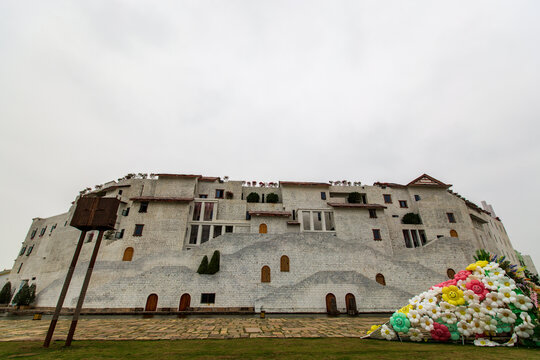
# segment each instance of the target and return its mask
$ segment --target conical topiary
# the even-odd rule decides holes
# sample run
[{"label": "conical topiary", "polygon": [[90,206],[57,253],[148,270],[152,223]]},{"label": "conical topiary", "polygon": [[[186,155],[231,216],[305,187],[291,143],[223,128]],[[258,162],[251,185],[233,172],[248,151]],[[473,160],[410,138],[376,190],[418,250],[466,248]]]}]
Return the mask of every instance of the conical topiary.
[{"label": "conical topiary", "polygon": [[207,274],[208,270],[208,257],[205,255],[202,260],[200,265],[197,271],[197,273],[202,274]]},{"label": "conical topiary", "polygon": [[0,304],[9,304],[9,303],[11,299],[11,284],[9,281],[5,283],[5,284],[0,292]]},{"label": "conical topiary", "polygon": [[208,274],[214,274],[218,272],[220,267],[220,255],[219,251],[215,250],[213,254],[208,267]]},{"label": "conical topiary", "polygon": [[30,288],[26,282],[15,296],[13,300],[14,303],[18,306],[26,306],[30,304],[31,300],[31,295]]}]

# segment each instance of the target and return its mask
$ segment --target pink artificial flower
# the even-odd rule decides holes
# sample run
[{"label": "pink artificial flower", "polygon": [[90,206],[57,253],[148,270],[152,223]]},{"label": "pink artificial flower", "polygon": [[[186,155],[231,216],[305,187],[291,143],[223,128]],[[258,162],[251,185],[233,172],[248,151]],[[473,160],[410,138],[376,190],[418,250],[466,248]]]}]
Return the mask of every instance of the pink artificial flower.
[{"label": "pink artificial flower", "polygon": [[454,279],[458,281],[461,280],[466,280],[471,274],[471,272],[466,270],[461,270],[463,271],[459,271],[456,275],[455,273]]},{"label": "pink artificial flower", "polygon": [[435,329],[431,330],[431,335],[434,340],[439,341],[447,341],[450,339],[451,335],[449,330],[445,325],[435,322],[433,324],[434,328]]},{"label": "pink artificial flower", "polygon": [[466,287],[468,290],[472,290],[475,294],[479,296],[480,301],[484,300],[486,296],[489,292],[485,287],[483,283],[478,280],[474,279],[466,283]]},{"label": "pink artificial flower", "polygon": [[450,279],[452,280],[448,280],[436,285],[432,286],[431,289],[436,288],[440,288],[447,287],[453,285],[457,285],[457,281],[454,279]]}]

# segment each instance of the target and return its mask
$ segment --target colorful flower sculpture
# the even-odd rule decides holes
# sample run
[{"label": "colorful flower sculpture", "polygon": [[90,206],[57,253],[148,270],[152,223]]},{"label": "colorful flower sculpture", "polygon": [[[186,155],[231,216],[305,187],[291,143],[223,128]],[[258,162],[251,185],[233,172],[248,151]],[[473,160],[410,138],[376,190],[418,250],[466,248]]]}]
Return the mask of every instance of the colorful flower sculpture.
[{"label": "colorful flower sculpture", "polygon": [[[400,334],[398,339],[416,341],[430,340],[439,341],[467,341],[479,346],[512,346],[519,342],[529,346],[540,346],[540,326],[538,322],[538,296],[540,288],[525,277],[523,269],[504,261],[504,257],[491,256],[486,253],[490,261],[483,259],[471,264],[464,270],[458,272],[454,278],[433,286],[429,290],[410,299],[408,304],[394,313],[389,322],[381,326],[373,326],[368,333],[370,337],[380,337],[390,340],[396,339],[396,333]],[[500,338],[506,338],[506,342],[500,343],[489,340],[495,333]]]}]

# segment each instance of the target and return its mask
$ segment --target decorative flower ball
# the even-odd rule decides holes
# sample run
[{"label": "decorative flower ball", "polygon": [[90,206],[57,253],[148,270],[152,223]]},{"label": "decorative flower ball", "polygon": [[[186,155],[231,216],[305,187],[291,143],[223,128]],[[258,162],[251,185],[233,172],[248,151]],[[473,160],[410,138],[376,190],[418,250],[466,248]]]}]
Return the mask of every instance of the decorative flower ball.
[{"label": "decorative flower ball", "polygon": [[434,323],[433,324],[433,330],[430,332],[433,339],[437,341],[448,341],[451,337],[450,331],[448,329],[445,325],[436,322]]},{"label": "decorative flower ball", "polygon": [[396,332],[400,332],[404,333],[408,332],[409,328],[410,328],[411,324],[406,314],[397,312],[395,312],[390,319],[390,324],[391,322],[392,327]]},{"label": "decorative flower ball", "polygon": [[450,286],[446,287],[445,286],[442,290],[443,295],[442,296],[443,300],[449,303],[450,304],[458,306],[461,305],[465,304],[465,300],[463,297],[463,291],[453,285]]}]

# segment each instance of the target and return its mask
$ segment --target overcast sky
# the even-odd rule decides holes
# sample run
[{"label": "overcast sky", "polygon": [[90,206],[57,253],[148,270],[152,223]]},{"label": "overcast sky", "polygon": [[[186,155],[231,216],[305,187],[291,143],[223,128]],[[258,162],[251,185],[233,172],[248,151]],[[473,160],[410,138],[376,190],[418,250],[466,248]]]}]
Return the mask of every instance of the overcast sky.
[{"label": "overcast sky", "polygon": [[538,229],[540,198],[540,1],[532,1],[262,1],[45,1],[1,0],[0,5],[0,155],[1,234],[0,269],[11,268],[33,217],[47,217],[65,212],[80,189],[113,180],[131,172],[193,173],[242,180],[290,180],[323,181],[345,179],[371,184],[375,181],[406,183],[425,172],[454,186],[453,190],[477,203],[487,199],[501,218],[516,249],[531,255],[540,268],[540,238]]}]

